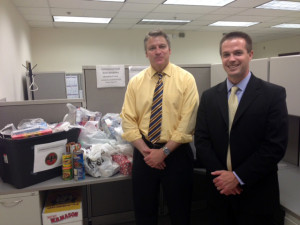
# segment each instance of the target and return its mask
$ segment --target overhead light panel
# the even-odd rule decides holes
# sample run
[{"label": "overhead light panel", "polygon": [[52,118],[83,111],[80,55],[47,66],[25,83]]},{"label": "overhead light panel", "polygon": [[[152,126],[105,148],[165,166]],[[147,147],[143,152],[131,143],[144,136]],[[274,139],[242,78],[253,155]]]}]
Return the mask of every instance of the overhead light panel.
[{"label": "overhead light panel", "polygon": [[257,7],[255,8],[268,9],[287,10],[300,11],[300,2],[290,1],[274,1],[274,0],[264,4]]},{"label": "overhead light panel", "polygon": [[223,6],[228,4],[234,1],[234,0],[200,0],[168,0],[163,3],[163,4],[167,4],[182,5],[189,5],[206,6]]},{"label": "overhead light panel", "polygon": [[140,24],[157,25],[183,25],[188,23],[192,21],[190,20],[166,20],[150,19],[144,19],[137,23]]},{"label": "overhead light panel", "polygon": [[247,27],[260,23],[258,22],[241,22],[225,21],[219,21],[212,24],[209,24],[209,26],[220,26],[235,27]]},{"label": "overhead light panel", "polygon": [[290,28],[297,29],[298,28],[299,29],[300,28],[300,24],[278,24],[280,25],[271,26],[274,28]]},{"label": "overhead light panel", "polygon": [[91,23],[108,24],[111,20],[111,18],[106,18],[88,17],[79,17],[61,16],[53,16],[54,23],[55,22],[63,22],[80,23]]}]

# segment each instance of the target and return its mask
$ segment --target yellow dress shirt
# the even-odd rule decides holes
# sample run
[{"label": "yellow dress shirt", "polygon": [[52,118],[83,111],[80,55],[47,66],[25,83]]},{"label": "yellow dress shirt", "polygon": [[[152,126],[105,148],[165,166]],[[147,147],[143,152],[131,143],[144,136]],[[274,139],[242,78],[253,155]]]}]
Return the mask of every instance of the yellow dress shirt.
[{"label": "yellow dress shirt", "polygon": [[[163,92],[162,113],[162,124],[161,137],[159,143],[164,143],[170,140],[180,143],[187,143],[192,141],[192,136],[194,131],[199,101],[199,96],[195,80],[192,74],[185,70],[173,64],[169,63],[162,73],[166,74],[163,77],[164,88]],[[122,127],[124,132],[122,137],[129,142],[142,138],[142,134],[148,140],[148,133],[152,101],[155,87],[159,77],[154,75],[158,73],[150,66],[134,77],[129,81],[126,92],[121,114],[122,120]]]}]

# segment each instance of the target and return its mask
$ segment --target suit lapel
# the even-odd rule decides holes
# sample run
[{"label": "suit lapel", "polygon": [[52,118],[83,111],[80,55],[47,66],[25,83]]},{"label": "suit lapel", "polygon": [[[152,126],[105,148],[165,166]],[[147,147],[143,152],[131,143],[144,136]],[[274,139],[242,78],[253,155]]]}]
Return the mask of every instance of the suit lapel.
[{"label": "suit lapel", "polygon": [[218,105],[219,105],[222,116],[227,126],[228,126],[228,99],[227,94],[228,96],[227,85],[226,80],[222,83],[220,83],[217,89],[217,93]]},{"label": "suit lapel", "polygon": [[236,114],[234,118],[233,125],[231,126],[235,126],[234,125],[247,109],[257,97],[261,94],[260,90],[261,86],[261,83],[259,79],[258,79],[252,74],[245,91],[239,104]]}]

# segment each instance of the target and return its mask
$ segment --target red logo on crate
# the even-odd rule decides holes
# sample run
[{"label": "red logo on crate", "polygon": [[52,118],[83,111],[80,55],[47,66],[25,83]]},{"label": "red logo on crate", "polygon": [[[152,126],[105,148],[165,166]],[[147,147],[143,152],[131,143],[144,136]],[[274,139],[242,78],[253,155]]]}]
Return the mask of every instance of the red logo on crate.
[{"label": "red logo on crate", "polygon": [[55,164],[56,160],[57,162],[57,158],[58,158],[56,153],[52,152],[53,153],[50,153],[46,156],[45,161],[46,164],[50,166],[51,165]]}]

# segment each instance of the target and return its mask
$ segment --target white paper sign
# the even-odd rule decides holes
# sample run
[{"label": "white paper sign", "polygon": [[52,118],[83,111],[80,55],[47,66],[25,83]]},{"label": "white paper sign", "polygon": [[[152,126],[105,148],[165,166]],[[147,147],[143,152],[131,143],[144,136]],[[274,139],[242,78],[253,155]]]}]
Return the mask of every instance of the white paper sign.
[{"label": "white paper sign", "polygon": [[117,87],[125,87],[125,66],[123,65],[98,65],[96,66],[97,84],[97,88]]},{"label": "white paper sign", "polygon": [[149,67],[147,66],[129,66],[129,80],[136,75],[145,69]]},{"label": "white paper sign", "polygon": [[66,76],[66,86],[67,98],[70,99],[75,98],[79,98],[78,81],[78,76],[76,75],[70,75]]},{"label": "white paper sign", "polygon": [[45,144],[41,144],[37,145],[34,146],[34,160],[33,173],[35,173],[55,168],[62,165],[62,154],[65,153],[66,149],[67,139],[63,139],[65,140],[62,140]]}]

